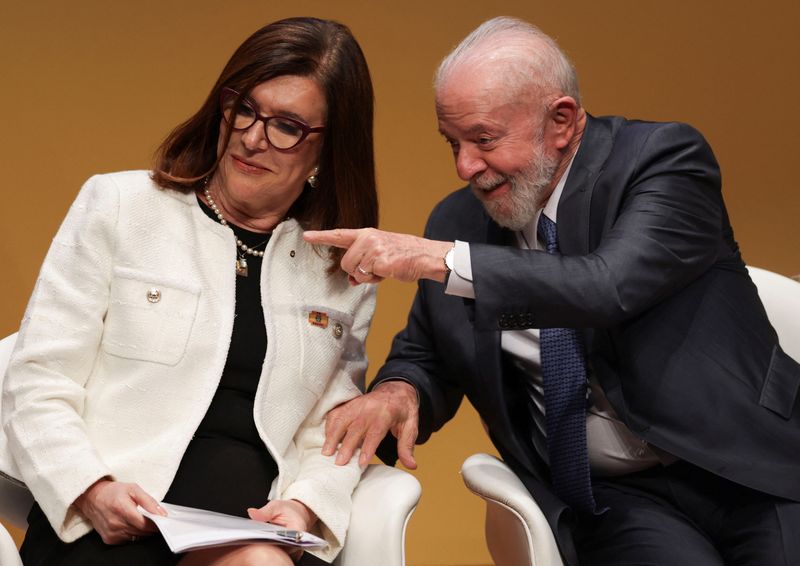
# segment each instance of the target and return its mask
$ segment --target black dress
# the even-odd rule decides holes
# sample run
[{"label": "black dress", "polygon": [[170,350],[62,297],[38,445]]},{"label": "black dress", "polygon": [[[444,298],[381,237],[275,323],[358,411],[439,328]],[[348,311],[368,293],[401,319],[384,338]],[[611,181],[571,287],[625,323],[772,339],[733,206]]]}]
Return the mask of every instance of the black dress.
[{"label": "black dress", "polygon": [[[278,474],[277,465],[258,434],[253,414],[255,396],[267,347],[267,338],[260,293],[260,277],[263,260],[259,256],[245,255],[248,268],[247,277],[237,276],[235,314],[230,347],[220,383],[209,408],[188,446],[164,501],[177,504],[247,517],[247,508],[265,506],[272,481]],[[172,553],[161,536],[157,534],[124,545],[105,545],[95,530],[68,545],[59,539],[38,505],[34,504],[28,518],[29,527],[20,552],[25,566],[169,566],[177,563],[182,556]],[[229,224],[238,238],[251,248],[264,251],[270,234],[257,233]],[[306,553],[299,564],[310,565],[325,563]],[[198,199],[200,206],[209,217],[216,220],[214,213]],[[233,270],[234,265],[220,267]]]}]

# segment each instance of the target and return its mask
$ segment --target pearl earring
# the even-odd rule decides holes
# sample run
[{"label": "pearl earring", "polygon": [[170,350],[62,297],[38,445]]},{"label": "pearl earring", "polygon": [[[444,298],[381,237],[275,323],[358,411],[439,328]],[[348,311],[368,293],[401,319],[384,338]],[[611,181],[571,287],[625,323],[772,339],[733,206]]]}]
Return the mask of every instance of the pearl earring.
[{"label": "pearl earring", "polygon": [[313,172],[312,175],[308,177],[307,181],[311,188],[316,188],[318,183],[318,167],[315,167]]}]

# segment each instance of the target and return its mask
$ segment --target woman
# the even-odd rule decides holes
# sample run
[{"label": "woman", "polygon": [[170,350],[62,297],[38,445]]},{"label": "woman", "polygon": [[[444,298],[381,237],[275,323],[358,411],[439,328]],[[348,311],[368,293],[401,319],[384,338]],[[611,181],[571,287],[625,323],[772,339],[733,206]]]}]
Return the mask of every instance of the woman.
[{"label": "woman", "polygon": [[[12,455],[36,500],[21,553],[25,564],[289,564],[300,555],[274,545],[257,544],[174,555],[136,507],[163,514],[158,500],[245,516],[314,532],[328,541],[329,548],[314,553],[330,562],[341,548],[349,518],[350,496],[362,470],[356,466],[337,466],[321,453],[325,415],[332,407],[359,394],[366,367],[364,342],[374,307],[374,290],[350,284],[337,268],[339,254],[324,255],[301,240],[304,229],[374,226],[378,221],[372,143],[372,85],[362,52],[347,28],[335,22],[296,17],[267,25],[247,39],[232,56],[199,112],[171,133],[159,150],[154,174],[138,171],[95,176],[85,184],[52,244],[27,310],[5,382],[3,419]],[[317,559],[304,554],[301,564]]]}]

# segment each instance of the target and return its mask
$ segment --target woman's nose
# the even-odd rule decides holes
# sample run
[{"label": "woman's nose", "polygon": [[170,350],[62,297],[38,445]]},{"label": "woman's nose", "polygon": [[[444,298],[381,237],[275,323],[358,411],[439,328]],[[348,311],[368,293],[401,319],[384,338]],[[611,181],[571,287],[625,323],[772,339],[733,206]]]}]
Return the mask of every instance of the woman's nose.
[{"label": "woman's nose", "polygon": [[264,150],[268,148],[269,144],[263,122],[256,120],[250,127],[243,132],[242,136],[242,140],[246,148],[252,151],[260,150]]}]

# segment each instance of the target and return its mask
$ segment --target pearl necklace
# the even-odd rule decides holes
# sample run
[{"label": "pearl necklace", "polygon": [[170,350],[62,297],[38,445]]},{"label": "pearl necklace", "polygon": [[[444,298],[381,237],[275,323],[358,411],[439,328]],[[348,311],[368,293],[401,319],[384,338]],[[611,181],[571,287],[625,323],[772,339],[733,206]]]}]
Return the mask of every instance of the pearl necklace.
[{"label": "pearl necklace", "polygon": [[[209,206],[222,226],[228,226],[228,222],[223,216],[210,193],[207,181],[204,190],[204,195]],[[256,257],[263,258],[264,254],[263,250],[256,250],[255,247],[259,247],[269,241],[269,238],[263,242],[254,247],[249,247],[238,238],[234,232],[234,235],[237,247],[244,253]],[[240,253],[236,263],[236,272],[238,276],[248,277],[248,267],[246,259]]]}]

